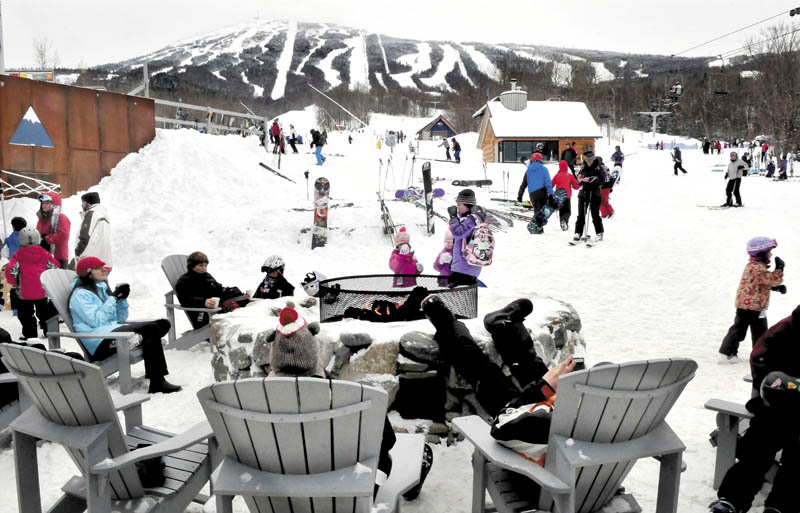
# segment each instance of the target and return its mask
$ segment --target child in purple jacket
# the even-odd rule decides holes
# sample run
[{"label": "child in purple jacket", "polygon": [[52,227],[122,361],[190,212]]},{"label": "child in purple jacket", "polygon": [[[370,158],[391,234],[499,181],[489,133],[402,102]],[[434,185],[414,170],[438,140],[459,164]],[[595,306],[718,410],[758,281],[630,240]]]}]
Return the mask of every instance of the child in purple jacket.
[{"label": "child in purple jacket", "polygon": [[443,278],[439,278],[439,285],[444,287],[448,286],[449,278],[448,278],[451,274],[451,265],[453,258],[453,252],[454,240],[453,235],[448,228],[444,237],[444,247],[440,253],[437,256],[434,262],[434,268]]},{"label": "child in purple jacket", "polygon": [[[401,227],[395,237],[395,248],[392,252],[389,263],[389,266],[396,275],[417,275],[421,273],[423,269],[422,264],[418,262],[410,245],[410,236],[404,227]],[[393,281],[393,287],[411,287],[416,286],[416,278],[405,276],[396,276]]]}]

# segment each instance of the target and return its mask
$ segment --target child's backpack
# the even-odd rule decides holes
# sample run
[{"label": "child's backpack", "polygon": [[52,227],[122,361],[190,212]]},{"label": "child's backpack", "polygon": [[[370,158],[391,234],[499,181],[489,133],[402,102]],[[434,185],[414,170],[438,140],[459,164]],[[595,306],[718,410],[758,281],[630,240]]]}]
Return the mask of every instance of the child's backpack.
[{"label": "child's backpack", "polygon": [[465,243],[462,253],[464,259],[468,264],[476,266],[486,266],[491,265],[495,245],[495,241],[488,222],[484,221],[476,226],[469,241]]}]

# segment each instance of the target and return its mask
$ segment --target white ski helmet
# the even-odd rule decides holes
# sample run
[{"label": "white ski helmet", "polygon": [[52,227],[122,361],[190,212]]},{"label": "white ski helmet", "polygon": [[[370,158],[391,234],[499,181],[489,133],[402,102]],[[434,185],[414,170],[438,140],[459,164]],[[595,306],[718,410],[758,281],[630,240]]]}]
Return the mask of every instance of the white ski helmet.
[{"label": "white ski helmet", "polygon": [[40,245],[41,240],[41,236],[39,232],[35,228],[31,227],[26,227],[19,231],[19,240],[20,246],[36,246]]},{"label": "white ski helmet", "polygon": [[318,297],[320,292],[320,288],[319,286],[320,282],[326,280],[325,276],[318,272],[315,271],[307,273],[302,283],[303,288],[308,295],[314,297]]},{"label": "white ski helmet", "polygon": [[278,255],[272,255],[265,260],[260,271],[268,273],[277,270],[283,271],[285,267],[285,263],[282,257]]}]

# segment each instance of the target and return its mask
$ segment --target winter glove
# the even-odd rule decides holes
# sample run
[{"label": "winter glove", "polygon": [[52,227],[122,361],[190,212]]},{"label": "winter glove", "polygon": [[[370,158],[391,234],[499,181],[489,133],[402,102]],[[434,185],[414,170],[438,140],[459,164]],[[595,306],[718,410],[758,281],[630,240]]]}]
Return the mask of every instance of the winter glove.
[{"label": "winter glove", "polygon": [[112,294],[117,300],[123,300],[128,298],[130,291],[130,285],[126,283],[121,283],[116,286]]},{"label": "winter glove", "polygon": [[775,259],[775,264],[776,270],[783,270],[785,266],[785,262],[781,258],[776,256]]},{"label": "winter glove", "polygon": [[550,207],[554,209],[557,208],[557,204],[553,195],[548,195],[547,199],[547,203]]},{"label": "winter glove", "polygon": [[442,265],[450,264],[452,261],[452,254],[445,252],[440,255],[439,260],[439,264]]},{"label": "winter glove", "polygon": [[403,255],[406,255],[410,253],[411,252],[410,247],[408,244],[401,244],[401,246],[399,248],[399,253]]},{"label": "winter glove", "polygon": [[457,206],[452,206],[448,207],[447,211],[451,219],[456,218],[458,214],[458,210]]},{"label": "winter glove", "polygon": [[786,294],[787,290],[787,287],[784,285],[781,285],[773,287],[770,290],[778,292],[782,294]]},{"label": "winter glove", "polygon": [[416,265],[416,269],[418,273],[422,273],[424,269],[424,268],[423,264],[418,262]]}]

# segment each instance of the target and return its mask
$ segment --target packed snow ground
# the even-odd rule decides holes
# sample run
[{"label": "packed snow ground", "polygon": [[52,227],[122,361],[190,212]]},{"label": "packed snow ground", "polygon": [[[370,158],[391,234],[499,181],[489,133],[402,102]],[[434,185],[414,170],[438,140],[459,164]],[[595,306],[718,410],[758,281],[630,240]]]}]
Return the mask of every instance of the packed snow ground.
[{"label": "packed snow ground", "polygon": [[[702,406],[711,396],[741,402],[749,398],[749,385],[742,381],[748,365],[717,365],[717,347],[733,319],[735,291],[746,260],[745,243],[751,236],[768,235],[780,241],[775,254],[785,258],[788,295],[773,294],[769,315],[771,325],[789,314],[800,301],[796,282],[800,244],[789,220],[798,218],[800,182],[777,183],[761,177],[747,177],[741,186],[745,209],[710,210],[698,205],[718,205],[725,199],[723,174],[710,171],[720,159],[687,149],[683,154],[688,175],[674,176],[669,152],[640,148],[653,140],[649,135],[624,130],[626,160],[621,182],[610,197],[618,214],[606,223],[606,240],[593,248],[567,246],[571,232],[561,232],[555,219],[541,236],[529,235],[522,221],[498,236],[494,263],[480,277],[488,286],[479,315],[487,313],[489,298],[501,292],[514,299],[531,290],[572,303],[581,315],[588,350],[587,363],[681,356],[695,359],[701,367],[668,417],[671,425],[687,445],[679,511],[702,511],[715,496],[711,486],[714,457],[707,435],[715,426],[714,415]],[[375,193],[386,176],[388,198],[410,179],[412,165],[405,144],[394,148],[392,168],[379,171],[378,159],[388,162],[389,148],[377,149],[375,135],[367,128],[347,144],[347,134],[331,133],[324,153],[332,154],[323,167],[316,166],[306,144],[300,147],[300,154],[283,157],[281,171],[298,183],[289,183],[257,165],[259,161],[276,164],[254,138],[203,135],[191,130],[158,131],[155,142],[124,159],[96,188],[112,219],[115,255],[112,282],[131,282],[131,318],[163,316],[163,294],[168,286],[159,264],[169,254],[204,250],[211,259],[209,271],[223,283],[251,289],[261,280],[261,261],[278,252],[287,260],[287,278],[297,286],[307,271],[318,270],[329,276],[389,272],[390,243],[384,235]],[[204,418],[194,393],[212,381],[207,347],[166,352],[172,379],[185,390],[173,396],[154,395],[144,406],[145,423],[166,430],[181,431]],[[467,512],[471,502],[470,445],[462,442],[452,447],[434,446],[434,467],[418,500],[402,504],[404,512]],[[318,176],[330,178],[332,203],[354,202],[354,207],[330,210],[329,245],[310,251],[311,212],[291,211],[291,207],[311,207],[303,172],[309,169],[311,185]],[[484,178],[475,133],[458,136],[463,149],[461,165],[432,161],[433,175],[448,179],[435,185],[446,190],[445,200],[436,200],[435,209],[443,212],[460,189],[449,185],[453,178]],[[442,245],[444,223],[436,219],[437,236],[426,237],[424,211],[406,203],[387,201],[396,224],[406,223],[417,256],[428,269]],[[59,496],[59,488],[76,470],[64,451],[46,443],[40,450],[42,503],[49,505]],[[624,484],[647,511],[654,511],[658,464],[648,460],[638,463]],[[518,164],[492,164],[487,171],[495,185],[476,191],[480,205],[495,207],[489,198],[503,196],[501,171],[512,172],[508,196],[514,198],[524,169]],[[0,465],[7,486],[0,487],[0,513],[17,511],[12,450],[0,450]],[[370,125],[378,134],[392,128],[412,135],[428,120],[374,115]],[[19,214],[33,224],[38,203],[33,200],[6,201],[6,221]],[[314,112],[304,111],[280,116],[285,127],[291,122],[303,133],[312,127]],[[78,226],[79,194],[65,200],[65,211],[73,223],[73,240]],[[0,313],[0,324],[17,336],[20,324],[7,311]],[[443,158],[436,142],[421,142],[420,156]],[[617,141],[598,140],[598,153],[608,159]],[[421,186],[418,158],[411,183]],[[179,317],[179,330],[188,329],[188,321]],[[742,344],[742,355],[750,349],[749,339]],[[668,145],[675,138],[658,134]],[[573,198],[573,227],[578,201]]]}]

